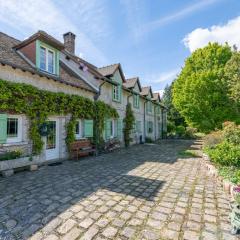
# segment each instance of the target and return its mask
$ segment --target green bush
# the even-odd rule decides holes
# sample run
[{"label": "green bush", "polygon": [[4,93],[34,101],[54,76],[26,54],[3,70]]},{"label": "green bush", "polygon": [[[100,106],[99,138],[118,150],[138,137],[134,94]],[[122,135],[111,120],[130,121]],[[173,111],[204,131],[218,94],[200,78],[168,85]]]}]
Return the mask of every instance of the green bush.
[{"label": "green bush", "polygon": [[168,133],[171,133],[175,132],[176,128],[175,123],[171,121],[168,121],[167,124],[167,129]]},{"label": "green bush", "polygon": [[151,138],[147,137],[145,137],[145,142],[148,143],[153,143],[154,142]]},{"label": "green bush", "polygon": [[225,122],[223,126],[224,126],[223,131],[223,135],[224,139],[233,144],[237,145],[239,144],[240,146],[240,125],[237,125],[233,122]]},{"label": "green bush", "polygon": [[222,131],[215,131],[210,133],[204,137],[204,145],[203,143],[204,148],[214,148],[215,146],[223,141],[223,136]]},{"label": "green bush", "polygon": [[21,157],[22,153],[20,150],[14,150],[16,151],[7,152],[3,154],[0,155],[0,161],[3,161],[16,159]]},{"label": "green bush", "polygon": [[235,145],[226,141],[224,141],[221,143],[216,145],[215,147],[211,148],[207,148],[206,151],[209,155],[212,161],[217,164],[223,166],[231,166],[240,167],[240,145]]},{"label": "green bush", "polygon": [[220,167],[218,173],[219,171],[219,175],[235,184],[240,184],[240,169],[237,168],[232,166],[228,167],[224,166],[225,167]]},{"label": "green bush", "polygon": [[184,126],[180,126],[182,125],[176,127],[176,134],[179,136],[184,136],[185,135],[185,131],[186,131]]}]

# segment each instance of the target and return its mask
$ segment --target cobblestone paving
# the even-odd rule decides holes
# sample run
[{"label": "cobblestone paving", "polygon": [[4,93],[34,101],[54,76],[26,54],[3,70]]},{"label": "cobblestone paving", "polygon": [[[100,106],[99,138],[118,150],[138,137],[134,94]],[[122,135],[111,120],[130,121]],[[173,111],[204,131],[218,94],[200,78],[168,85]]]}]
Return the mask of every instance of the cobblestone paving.
[{"label": "cobblestone paving", "polygon": [[81,161],[68,161],[61,165],[43,167],[36,172],[24,172],[16,174],[9,178],[0,178],[0,239],[43,239],[52,240],[61,239],[72,240],[76,239],[87,240],[94,239],[98,240],[103,239],[138,239],[154,240],[161,239],[184,239],[189,240],[202,239],[211,240],[218,239],[225,240],[238,239],[230,234],[228,199],[214,179],[208,176],[199,158],[178,158],[177,153],[183,149],[200,147],[196,144],[191,146],[192,142],[188,141],[166,141],[156,145],[140,145],[97,157],[88,158]]}]

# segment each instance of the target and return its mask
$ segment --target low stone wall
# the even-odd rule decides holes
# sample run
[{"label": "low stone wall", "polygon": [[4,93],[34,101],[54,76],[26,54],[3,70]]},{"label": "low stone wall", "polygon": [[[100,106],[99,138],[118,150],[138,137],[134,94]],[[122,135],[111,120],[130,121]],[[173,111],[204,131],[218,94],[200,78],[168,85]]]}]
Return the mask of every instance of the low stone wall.
[{"label": "low stone wall", "polygon": [[8,152],[17,151],[21,151],[22,153],[22,155],[30,155],[31,153],[31,148],[32,150],[31,144],[30,144],[26,142],[22,143],[10,144],[0,144],[0,155]]},{"label": "low stone wall", "polygon": [[234,200],[234,191],[233,191],[236,186],[236,185],[229,181],[230,180],[223,179],[223,177],[218,174],[218,171],[216,167],[211,163],[210,158],[207,154],[203,153],[202,157],[204,166],[207,168],[208,172],[208,174],[214,177],[220,182],[222,186],[224,191],[228,194],[230,195],[231,200]]}]

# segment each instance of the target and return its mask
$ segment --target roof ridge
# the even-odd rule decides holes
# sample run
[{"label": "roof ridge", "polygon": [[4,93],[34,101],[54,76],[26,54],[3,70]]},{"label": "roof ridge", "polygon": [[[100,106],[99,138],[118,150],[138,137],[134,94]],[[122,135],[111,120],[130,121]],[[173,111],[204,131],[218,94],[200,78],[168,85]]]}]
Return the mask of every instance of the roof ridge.
[{"label": "roof ridge", "polygon": [[105,65],[107,66],[98,67],[98,69],[100,69],[113,66],[115,65],[119,65],[121,63],[113,63],[115,64]]},{"label": "roof ridge", "polygon": [[129,77],[131,78],[127,78],[126,81],[134,79],[138,79],[138,77]]}]

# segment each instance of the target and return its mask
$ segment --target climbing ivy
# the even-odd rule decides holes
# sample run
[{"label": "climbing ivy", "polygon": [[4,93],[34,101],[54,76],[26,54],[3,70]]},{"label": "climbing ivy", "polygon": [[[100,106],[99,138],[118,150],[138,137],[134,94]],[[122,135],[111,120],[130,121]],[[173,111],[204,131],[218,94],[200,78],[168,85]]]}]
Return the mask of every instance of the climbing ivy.
[{"label": "climbing ivy", "polygon": [[0,79],[0,111],[5,113],[24,114],[28,117],[30,122],[29,137],[32,141],[33,154],[40,154],[43,147],[43,142],[39,131],[40,125],[44,123],[50,115],[70,115],[70,120],[66,125],[67,134],[66,143],[69,146],[75,139],[74,130],[77,118],[82,119],[94,119],[96,129],[98,133],[98,136],[94,136],[97,141],[102,138],[103,127],[105,118],[117,118],[118,116],[117,112],[115,109],[101,101],[94,102],[91,100],[81,96],[62,93],[56,93],[39,89],[30,85],[19,83],[14,83],[3,80]]},{"label": "climbing ivy", "polygon": [[124,121],[124,128],[123,133],[124,131],[124,136],[125,146],[128,147],[131,141],[131,132],[133,128],[135,120],[134,114],[130,103],[128,103],[126,107],[126,115],[123,121]]}]

